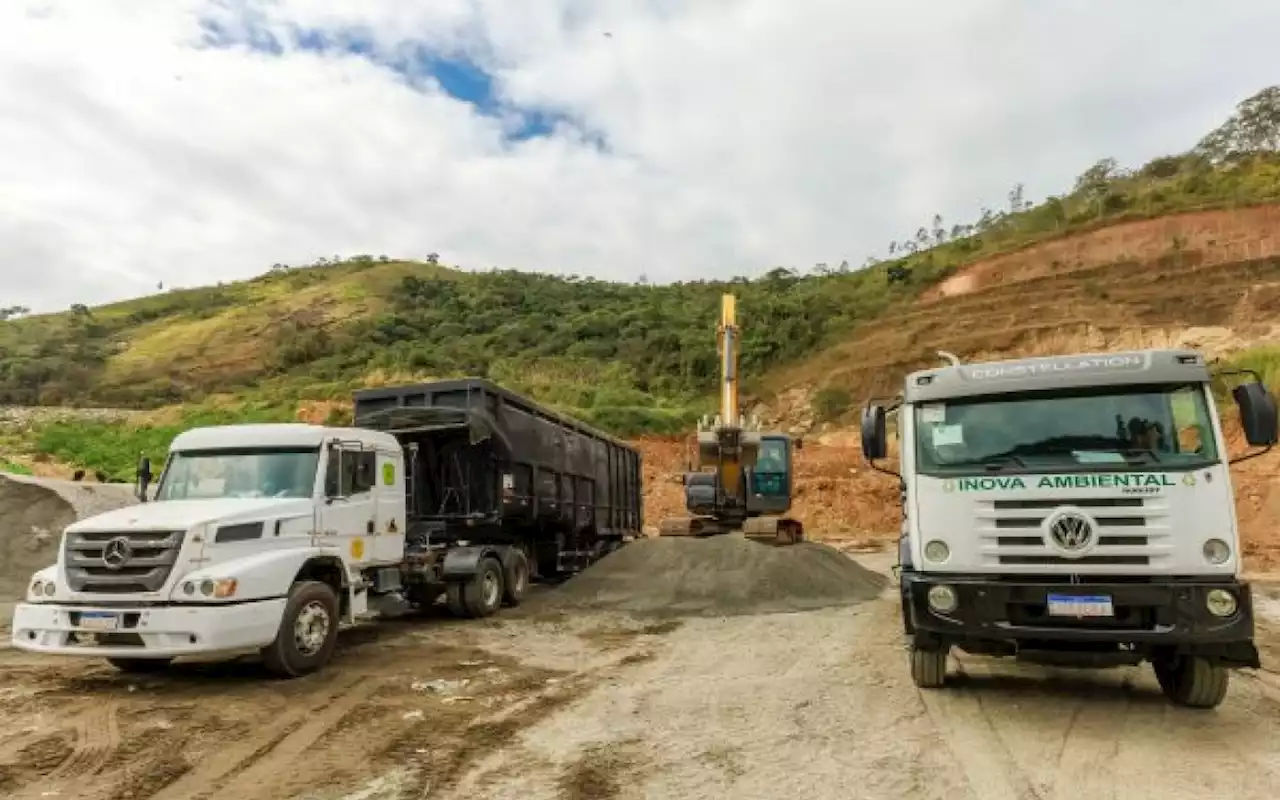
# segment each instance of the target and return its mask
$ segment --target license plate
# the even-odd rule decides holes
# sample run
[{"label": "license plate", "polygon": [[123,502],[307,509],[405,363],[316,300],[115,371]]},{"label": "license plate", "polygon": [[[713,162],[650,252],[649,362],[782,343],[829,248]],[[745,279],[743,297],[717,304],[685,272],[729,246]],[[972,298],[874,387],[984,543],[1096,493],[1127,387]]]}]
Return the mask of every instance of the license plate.
[{"label": "license plate", "polygon": [[1052,616],[1077,617],[1109,617],[1114,616],[1112,601],[1109,596],[1081,596],[1050,594],[1047,599],[1048,605],[1048,613]]},{"label": "license plate", "polygon": [[119,625],[119,618],[117,614],[108,612],[81,612],[79,626],[81,629],[98,631],[112,631],[117,629]]}]

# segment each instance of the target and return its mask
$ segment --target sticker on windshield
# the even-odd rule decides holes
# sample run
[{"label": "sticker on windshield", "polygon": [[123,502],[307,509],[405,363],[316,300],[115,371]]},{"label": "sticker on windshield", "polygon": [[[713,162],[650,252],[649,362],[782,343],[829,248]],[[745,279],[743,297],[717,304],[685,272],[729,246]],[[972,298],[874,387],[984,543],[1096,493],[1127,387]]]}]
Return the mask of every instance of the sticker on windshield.
[{"label": "sticker on windshield", "polygon": [[1085,464],[1089,464],[1126,463],[1126,458],[1122,453],[1109,451],[1072,451],[1073,457],[1079,462]]},{"label": "sticker on windshield", "polygon": [[946,415],[946,409],[945,404],[939,403],[923,404],[920,409],[922,422],[929,424],[945,423]]},{"label": "sticker on windshield", "polygon": [[933,444],[935,447],[940,446],[958,446],[964,444],[963,427],[958,424],[944,425],[946,424],[939,424],[933,430]]}]

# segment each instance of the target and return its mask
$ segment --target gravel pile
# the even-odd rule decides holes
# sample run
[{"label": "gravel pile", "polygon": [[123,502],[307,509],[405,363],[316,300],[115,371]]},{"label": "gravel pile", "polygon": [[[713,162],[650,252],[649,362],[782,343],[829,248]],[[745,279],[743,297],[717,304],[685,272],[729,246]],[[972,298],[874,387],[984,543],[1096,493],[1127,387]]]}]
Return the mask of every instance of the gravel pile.
[{"label": "gravel pile", "polygon": [[129,485],[85,483],[22,476],[0,475],[0,602],[21,599],[32,573],[55,562],[62,529],[74,521],[136,503]]},{"label": "gravel pile", "polygon": [[679,537],[639,539],[620,549],[536,600],[541,608],[590,608],[649,616],[729,616],[798,611],[864,602],[876,598],[888,582],[884,576],[863,567],[838,550],[816,542],[777,547],[750,541],[736,534],[704,538]]}]

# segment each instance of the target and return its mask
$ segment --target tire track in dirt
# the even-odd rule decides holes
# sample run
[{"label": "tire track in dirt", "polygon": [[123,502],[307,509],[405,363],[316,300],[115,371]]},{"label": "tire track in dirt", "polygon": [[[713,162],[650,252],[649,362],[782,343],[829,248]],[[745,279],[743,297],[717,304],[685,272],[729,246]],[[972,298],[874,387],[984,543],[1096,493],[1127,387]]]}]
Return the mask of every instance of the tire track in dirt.
[{"label": "tire track in dirt", "polygon": [[357,675],[343,678],[327,702],[317,705],[311,697],[300,698],[299,709],[278,717],[253,735],[226,748],[199,762],[196,767],[151,796],[152,800],[196,800],[218,794],[244,799],[254,797],[276,797],[269,791],[277,780],[290,774],[303,754],[346,715],[368,699],[380,683],[376,680]]},{"label": "tire track in dirt", "polygon": [[[113,701],[96,705],[71,721],[74,729],[74,742],[70,753],[51,771],[37,782],[10,796],[6,800],[20,800],[61,795],[71,784],[79,784],[98,775],[121,743],[117,715],[119,704]],[[90,787],[81,784],[75,797],[87,799],[92,796]]]},{"label": "tire track in dirt", "polygon": [[[1014,757],[997,732],[982,702],[981,695],[961,692],[921,691],[920,696],[929,718],[953,758],[958,770],[963,773],[973,796],[982,800],[1024,800],[1041,797],[1019,768]],[[952,661],[959,661],[959,673],[964,676],[988,677],[990,673],[981,665],[958,659],[953,654]]]}]

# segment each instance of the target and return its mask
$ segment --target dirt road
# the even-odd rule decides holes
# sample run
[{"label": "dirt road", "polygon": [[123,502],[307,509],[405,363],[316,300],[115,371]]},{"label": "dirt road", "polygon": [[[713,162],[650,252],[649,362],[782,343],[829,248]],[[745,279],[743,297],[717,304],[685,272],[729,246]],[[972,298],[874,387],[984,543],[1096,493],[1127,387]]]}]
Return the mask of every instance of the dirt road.
[{"label": "dirt road", "polygon": [[[1238,674],[1223,707],[1201,713],[1167,706],[1146,669],[1077,674],[964,657],[952,666],[956,687],[922,694],[909,681],[894,602],[887,597],[858,605],[789,614],[646,621],[615,615],[503,617],[483,622],[405,621],[347,633],[331,670],[292,683],[269,681],[255,664],[191,665],[160,677],[123,677],[104,665],[37,658],[9,649],[0,650],[0,795],[17,800],[45,797],[126,800],[234,797],[240,800],[397,800],[401,798],[813,798],[1101,798],[1134,796],[1272,798],[1280,788],[1280,676]],[[1280,633],[1268,622],[1263,633],[1264,664],[1280,666]]]}]

